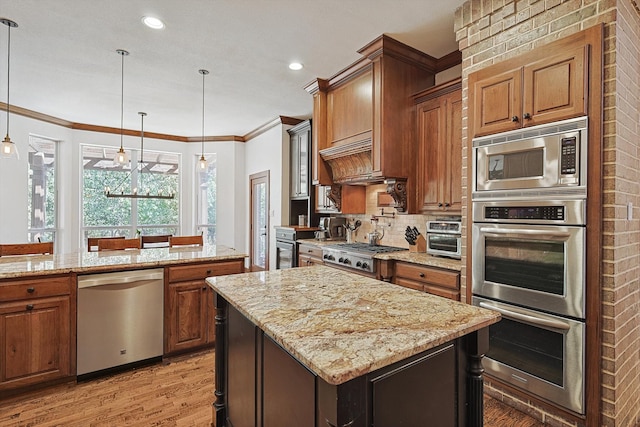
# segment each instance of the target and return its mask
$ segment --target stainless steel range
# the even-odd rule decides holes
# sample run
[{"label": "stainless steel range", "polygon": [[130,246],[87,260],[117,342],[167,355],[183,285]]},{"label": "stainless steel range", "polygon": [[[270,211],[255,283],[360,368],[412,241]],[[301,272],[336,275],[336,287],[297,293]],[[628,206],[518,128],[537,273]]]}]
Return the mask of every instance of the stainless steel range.
[{"label": "stainless steel range", "polygon": [[368,244],[366,243],[341,243],[329,245],[323,247],[323,259],[325,263],[331,263],[335,264],[362,272],[371,273],[375,273],[375,263],[372,258],[376,254],[393,252],[407,250],[404,248]]}]

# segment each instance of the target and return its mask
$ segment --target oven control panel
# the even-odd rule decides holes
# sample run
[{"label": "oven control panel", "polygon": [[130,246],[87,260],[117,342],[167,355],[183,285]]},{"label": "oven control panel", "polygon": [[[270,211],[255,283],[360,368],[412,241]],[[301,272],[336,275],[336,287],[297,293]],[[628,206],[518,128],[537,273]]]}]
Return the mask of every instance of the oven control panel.
[{"label": "oven control panel", "polygon": [[555,221],[563,221],[565,218],[565,207],[560,205],[558,206],[528,206],[524,207],[512,206],[485,206],[485,212],[484,210],[485,219],[511,219],[542,220],[546,221],[550,220]]}]

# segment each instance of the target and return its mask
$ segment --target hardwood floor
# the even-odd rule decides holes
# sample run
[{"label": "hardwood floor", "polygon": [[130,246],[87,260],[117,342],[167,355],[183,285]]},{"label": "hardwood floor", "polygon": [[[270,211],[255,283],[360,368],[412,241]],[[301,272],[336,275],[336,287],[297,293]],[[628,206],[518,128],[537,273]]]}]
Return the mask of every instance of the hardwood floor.
[{"label": "hardwood floor", "polygon": [[[67,427],[135,426],[140,427],[163,426],[189,426],[210,427],[214,385],[214,351],[208,351],[170,359],[162,363],[77,384],[61,385],[0,401],[0,427],[25,427],[29,426],[46,427],[62,426]],[[543,425],[520,412],[486,396],[485,401],[485,427],[538,427]]]}]

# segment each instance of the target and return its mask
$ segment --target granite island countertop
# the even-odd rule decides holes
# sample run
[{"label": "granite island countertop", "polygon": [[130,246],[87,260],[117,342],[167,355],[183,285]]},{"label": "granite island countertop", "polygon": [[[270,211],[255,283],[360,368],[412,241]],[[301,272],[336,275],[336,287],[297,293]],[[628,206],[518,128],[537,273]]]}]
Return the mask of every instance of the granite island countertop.
[{"label": "granite island countertop", "polygon": [[150,248],[146,249],[95,252],[80,252],[45,255],[12,256],[0,258],[0,279],[4,279],[46,275],[75,273],[84,274],[111,271],[160,267],[198,262],[231,260],[248,257],[248,255],[227,247],[219,245],[208,245],[200,247]]},{"label": "granite island countertop", "polygon": [[440,297],[400,287],[356,274],[324,266],[315,266],[208,278],[207,283],[233,306],[302,363],[328,383],[337,385],[450,341],[497,322],[501,318],[498,313]]}]

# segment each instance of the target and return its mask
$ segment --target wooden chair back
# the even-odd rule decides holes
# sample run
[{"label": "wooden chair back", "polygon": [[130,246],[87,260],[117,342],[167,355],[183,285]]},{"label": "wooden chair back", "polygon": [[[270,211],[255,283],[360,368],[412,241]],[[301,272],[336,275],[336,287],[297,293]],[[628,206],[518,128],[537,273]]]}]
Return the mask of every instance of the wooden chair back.
[{"label": "wooden chair back", "polygon": [[173,235],[142,235],[141,238],[141,244],[142,248],[161,247],[169,247],[169,240]]},{"label": "wooden chair back", "polygon": [[0,244],[0,256],[20,255],[41,254],[53,254],[53,242],[40,242],[38,243],[32,243],[10,244]]},{"label": "wooden chair back", "polygon": [[118,236],[114,237],[89,237],[88,240],[88,244],[87,246],[88,252],[93,252],[98,251],[98,241],[100,240],[115,239],[123,239],[126,237],[124,236]]},{"label": "wooden chair back", "polygon": [[98,239],[98,251],[115,250],[136,249],[140,249],[140,238],[133,238],[129,239],[125,238],[123,239]]},{"label": "wooden chair back", "polygon": [[182,246],[203,246],[203,235],[193,235],[191,236],[171,236],[169,239],[169,247]]}]

